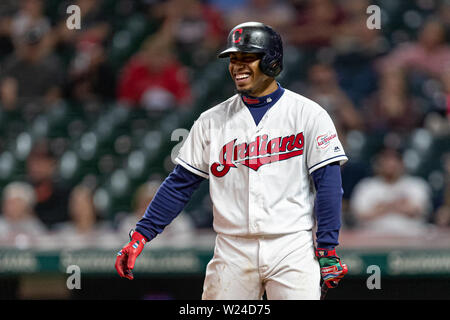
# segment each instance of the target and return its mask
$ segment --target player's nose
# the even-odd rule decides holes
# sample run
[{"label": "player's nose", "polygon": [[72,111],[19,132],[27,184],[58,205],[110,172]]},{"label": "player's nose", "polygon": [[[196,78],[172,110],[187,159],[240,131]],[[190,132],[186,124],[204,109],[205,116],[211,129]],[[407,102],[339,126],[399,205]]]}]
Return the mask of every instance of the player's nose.
[{"label": "player's nose", "polygon": [[232,70],[236,73],[241,72],[239,71],[243,71],[248,69],[247,64],[244,62],[240,61],[235,63],[234,63],[232,67]]}]

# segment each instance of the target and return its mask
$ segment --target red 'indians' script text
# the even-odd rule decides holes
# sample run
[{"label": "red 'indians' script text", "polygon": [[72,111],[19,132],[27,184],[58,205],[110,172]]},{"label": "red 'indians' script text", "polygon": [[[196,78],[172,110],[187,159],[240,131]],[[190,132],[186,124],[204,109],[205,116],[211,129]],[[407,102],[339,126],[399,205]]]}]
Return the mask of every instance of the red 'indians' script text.
[{"label": "red 'indians' script text", "polygon": [[219,177],[225,176],[231,168],[235,168],[237,164],[242,164],[256,171],[263,165],[295,157],[303,154],[304,140],[303,132],[283,137],[279,137],[268,140],[268,135],[264,134],[256,137],[254,141],[247,143],[236,144],[236,139],[230,141],[223,146],[219,156],[219,162],[216,162],[211,165],[211,171],[214,176]]}]

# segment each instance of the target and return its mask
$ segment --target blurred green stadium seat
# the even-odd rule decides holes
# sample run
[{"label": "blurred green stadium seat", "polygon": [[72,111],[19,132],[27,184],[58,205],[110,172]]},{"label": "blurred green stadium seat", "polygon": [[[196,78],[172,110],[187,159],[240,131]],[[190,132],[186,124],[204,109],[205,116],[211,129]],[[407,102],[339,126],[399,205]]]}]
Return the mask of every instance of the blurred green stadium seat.
[{"label": "blurred green stadium seat", "polygon": [[4,186],[14,178],[18,165],[17,159],[14,156],[11,151],[5,151],[0,154],[0,183]]},{"label": "blurred green stadium seat", "polygon": [[118,71],[135,52],[137,52],[145,38],[157,30],[158,24],[142,13],[134,13],[133,15],[125,19],[124,22],[119,24],[119,30],[115,30],[111,44],[108,50],[108,55],[113,67]]}]

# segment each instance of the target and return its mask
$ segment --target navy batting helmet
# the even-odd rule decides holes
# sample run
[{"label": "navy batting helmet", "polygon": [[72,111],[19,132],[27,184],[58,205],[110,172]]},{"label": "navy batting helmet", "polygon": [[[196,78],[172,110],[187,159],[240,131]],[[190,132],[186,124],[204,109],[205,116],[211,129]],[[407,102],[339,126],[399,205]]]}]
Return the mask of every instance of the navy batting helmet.
[{"label": "navy batting helmet", "polygon": [[282,71],[283,65],[283,50],[282,41],[280,35],[274,30],[271,27],[259,22],[247,22],[235,26],[229,33],[227,41],[227,48],[218,55],[219,58],[224,58],[235,52],[256,53],[261,53],[262,55],[260,66],[262,72],[271,77],[276,77]]}]

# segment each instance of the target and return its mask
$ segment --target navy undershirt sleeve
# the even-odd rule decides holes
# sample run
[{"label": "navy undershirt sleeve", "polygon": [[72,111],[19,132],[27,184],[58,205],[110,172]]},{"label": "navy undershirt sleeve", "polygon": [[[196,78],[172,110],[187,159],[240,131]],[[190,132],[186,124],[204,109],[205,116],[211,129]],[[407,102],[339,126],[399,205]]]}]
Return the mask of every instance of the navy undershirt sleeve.
[{"label": "navy undershirt sleeve", "polygon": [[317,222],[316,241],[317,247],[322,248],[331,249],[338,245],[338,238],[341,225],[341,210],[343,193],[340,167],[337,162],[325,166],[316,170],[312,174],[312,176],[316,190],[315,209]]},{"label": "navy undershirt sleeve", "polygon": [[175,168],[164,181],[159,188],[154,197],[148,206],[144,215],[140,221],[136,225],[135,230],[141,234],[150,241],[163,231],[166,226],[172,222],[184,208],[194,192],[205,179],[191,172],[179,165],[178,164]]}]

